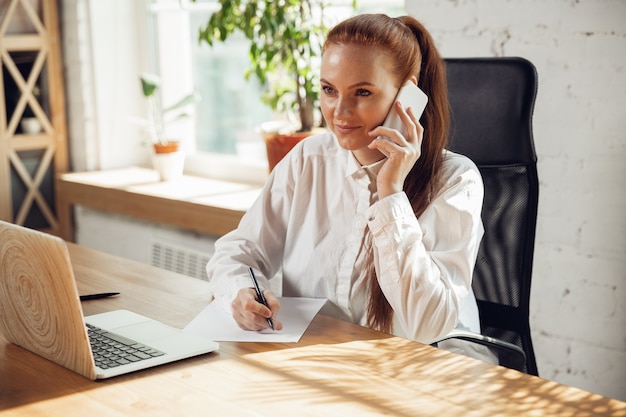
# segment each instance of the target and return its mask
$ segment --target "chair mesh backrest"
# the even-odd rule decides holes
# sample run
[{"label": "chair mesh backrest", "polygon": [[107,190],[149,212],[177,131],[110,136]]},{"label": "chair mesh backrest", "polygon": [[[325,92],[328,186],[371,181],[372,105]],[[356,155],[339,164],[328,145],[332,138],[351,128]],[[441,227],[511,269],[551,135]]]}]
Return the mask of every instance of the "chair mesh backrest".
[{"label": "chair mesh backrest", "polygon": [[479,167],[483,178],[485,189],[485,199],[483,207],[483,222],[486,232],[482,242],[475,270],[474,290],[478,299],[517,308],[523,306],[528,273],[525,269],[527,258],[525,240],[527,240],[529,223],[528,215],[531,202],[528,198],[531,190],[527,167],[523,166],[506,166],[502,167]]},{"label": "chair mesh backrest", "polygon": [[529,61],[519,58],[462,58],[446,59],[449,96],[452,111],[450,149],[470,157],[477,165],[483,177],[485,188],[485,196],[482,215],[485,231],[479,252],[473,279],[473,287],[479,306],[483,334],[505,340],[520,346],[527,353],[527,372],[537,374],[529,327],[529,302],[537,208],[538,186],[536,159],[532,134],[532,115],[537,88],[536,70]]}]

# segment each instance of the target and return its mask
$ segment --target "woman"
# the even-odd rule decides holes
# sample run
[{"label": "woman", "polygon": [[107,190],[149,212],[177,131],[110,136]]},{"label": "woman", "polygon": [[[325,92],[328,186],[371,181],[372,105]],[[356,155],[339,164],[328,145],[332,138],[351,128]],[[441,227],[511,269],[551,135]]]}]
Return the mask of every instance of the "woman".
[{"label": "woman", "polygon": [[[340,23],[330,31],[323,49],[321,72],[321,110],[331,133],[311,137],[301,142],[272,171],[260,196],[242,220],[238,228],[217,241],[215,254],[206,267],[215,297],[231,309],[236,322],[244,329],[259,330],[269,327],[267,318],[273,318],[276,330],[281,330],[279,303],[267,281],[282,269],[283,295],[328,298],[323,313],[342,319],[425,343],[435,342],[457,327],[479,332],[478,312],[471,288],[471,277],[483,231],[480,216],[483,194],[482,179],[472,161],[446,150],[449,120],[444,64],[424,26],[411,17],[390,18],[384,15],[359,15]],[[420,123],[418,115],[393,100],[406,81],[416,83],[430,98]],[[381,126],[389,110],[399,113],[407,134]],[[270,308],[257,302],[247,268],[254,268]]]}]

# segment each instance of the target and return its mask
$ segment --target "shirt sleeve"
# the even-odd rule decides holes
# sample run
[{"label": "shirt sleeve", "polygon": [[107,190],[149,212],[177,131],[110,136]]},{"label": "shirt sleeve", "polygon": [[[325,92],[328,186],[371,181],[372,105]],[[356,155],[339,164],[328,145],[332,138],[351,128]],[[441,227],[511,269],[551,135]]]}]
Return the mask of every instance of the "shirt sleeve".
[{"label": "shirt sleeve", "polygon": [[375,203],[368,210],[368,224],[373,235],[375,264],[378,280],[382,290],[393,309],[398,323],[403,327],[403,333],[414,340],[424,343],[431,343],[440,339],[456,327],[463,302],[471,290],[471,279],[483,230],[482,222],[480,217],[484,192],[480,173],[474,165],[456,170],[447,179],[438,194],[418,220],[404,192],[394,194]]},{"label": "shirt sleeve", "polygon": [[279,164],[270,175],[259,196],[242,218],[237,228],[221,237],[215,242],[215,251],[206,268],[212,295],[228,309],[239,289],[253,286],[247,267],[253,267],[261,290],[270,289],[269,278],[274,276],[280,267],[283,254],[285,237],[293,190],[293,180],[295,169],[287,164]]}]

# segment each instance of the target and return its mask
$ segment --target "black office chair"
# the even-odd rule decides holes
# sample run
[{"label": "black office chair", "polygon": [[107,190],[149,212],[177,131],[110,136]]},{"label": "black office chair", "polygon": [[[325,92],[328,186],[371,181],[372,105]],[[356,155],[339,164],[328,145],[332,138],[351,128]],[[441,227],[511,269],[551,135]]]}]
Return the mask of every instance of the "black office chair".
[{"label": "black office chair", "polygon": [[445,60],[447,66],[449,96],[452,112],[450,150],[470,157],[478,167],[483,177],[485,192],[482,216],[485,231],[473,277],[473,286],[479,309],[483,337],[459,331],[454,337],[487,345],[498,355],[501,365],[517,369],[534,375],[538,374],[529,325],[529,304],[539,189],[532,129],[532,117],[537,88],[537,74],[534,65],[523,58],[461,58]]}]

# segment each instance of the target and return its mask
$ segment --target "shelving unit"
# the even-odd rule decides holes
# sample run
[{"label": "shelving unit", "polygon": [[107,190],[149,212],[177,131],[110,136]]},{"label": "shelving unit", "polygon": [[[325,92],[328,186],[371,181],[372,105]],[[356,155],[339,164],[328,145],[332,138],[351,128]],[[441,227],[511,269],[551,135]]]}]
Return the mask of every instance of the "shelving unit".
[{"label": "shelving unit", "polygon": [[[2,72],[0,89],[0,219],[57,234],[61,228],[56,211],[54,179],[57,174],[66,172],[68,168],[66,118],[57,11],[57,2],[53,0],[0,0],[0,65]],[[28,133],[21,121],[26,117],[34,117],[40,127],[40,131]]]}]

